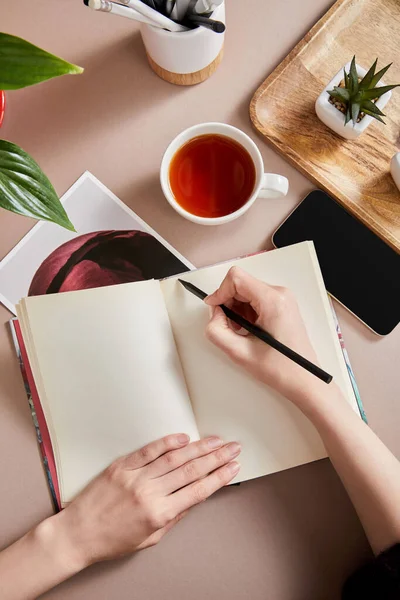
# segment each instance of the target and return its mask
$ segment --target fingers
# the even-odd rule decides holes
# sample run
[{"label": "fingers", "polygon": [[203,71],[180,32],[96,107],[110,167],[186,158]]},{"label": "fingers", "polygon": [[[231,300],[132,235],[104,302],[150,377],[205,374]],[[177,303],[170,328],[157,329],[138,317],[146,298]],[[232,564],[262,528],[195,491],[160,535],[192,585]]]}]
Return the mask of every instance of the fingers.
[{"label": "fingers", "polygon": [[164,536],[167,533],[180,521],[187,515],[189,511],[185,511],[178,515],[173,519],[164,527],[160,529],[153,534],[135,549],[138,550],[142,550],[153,546],[159,543],[159,542]]},{"label": "fingers", "polygon": [[190,444],[185,447],[171,451],[165,454],[152,463],[148,468],[149,476],[155,478],[166,474],[178,468],[192,460],[208,454],[223,446],[223,442],[220,438],[213,436]]},{"label": "fingers", "polygon": [[201,479],[213,471],[229,463],[240,454],[241,448],[238,443],[232,442],[211,453],[196,459],[187,462],[183,465],[158,479],[158,483],[163,494],[170,494],[196,481]]},{"label": "fingers", "polygon": [[178,515],[173,519],[163,528],[156,532],[158,539],[156,543],[167,533],[180,521],[187,515],[189,511],[187,510]]},{"label": "fingers", "polygon": [[247,336],[238,335],[230,326],[227,318],[220,307],[216,305],[212,316],[206,328],[206,336],[213,344],[226,353],[229,357],[237,362],[243,362],[247,357],[249,350],[249,345],[251,342]]},{"label": "fingers", "polygon": [[128,469],[137,469],[145,466],[154,461],[165,453],[185,446],[189,443],[190,439],[187,434],[173,434],[160,439],[147,445],[136,451],[122,458],[121,461],[122,467]]},{"label": "fingers", "polygon": [[238,267],[232,267],[228,272],[219,289],[205,299],[206,303],[212,306],[228,303],[230,300],[235,299],[241,302],[246,302],[250,303],[253,309],[258,313],[259,301],[264,297],[267,290],[273,288],[265,283],[256,279]]},{"label": "fingers", "polygon": [[232,462],[218,469],[206,477],[189,485],[173,494],[169,496],[172,506],[172,512],[178,514],[205,500],[218,490],[232,481],[239,471],[240,467],[239,463]]}]

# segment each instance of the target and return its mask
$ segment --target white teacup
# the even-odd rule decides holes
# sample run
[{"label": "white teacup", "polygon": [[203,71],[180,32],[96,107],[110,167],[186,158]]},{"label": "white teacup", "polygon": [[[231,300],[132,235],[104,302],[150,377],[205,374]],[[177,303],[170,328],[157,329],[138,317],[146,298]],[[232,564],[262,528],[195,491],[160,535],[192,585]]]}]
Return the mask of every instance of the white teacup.
[{"label": "white teacup", "polygon": [[[172,207],[183,217],[193,222],[204,225],[218,225],[230,222],[241,216],[250,208],[257,198],[275,198],[285,196],[288,191],[289,184],[287,178],[277,174],[265,173],[263,161],[260,151],[250,137],[240,130],[227,124],[215,122],[196,125],[181,132],[169,145],[164,154],[161,165],[160,174],[161,186],[165,196]],[[238,210],[220,217],[202,217],[191,213],[184,209],[176,200],[171,189],[169,178],[170,163],[176,152],[186,143],[196,137],[208,134],[217,134],[225,136],[234,140],[247,150],[253,161],[256,173],[255,183],[251,196]]]}]

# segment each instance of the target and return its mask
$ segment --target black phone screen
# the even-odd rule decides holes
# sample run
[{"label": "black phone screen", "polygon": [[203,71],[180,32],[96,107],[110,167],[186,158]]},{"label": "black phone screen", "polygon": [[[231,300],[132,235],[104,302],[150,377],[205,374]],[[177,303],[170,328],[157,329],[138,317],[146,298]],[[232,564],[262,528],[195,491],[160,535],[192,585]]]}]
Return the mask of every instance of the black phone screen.
[{"label": "black phone screen", "polygon": [[308,240],[313,240],[327,291],[358,317],[375,332],[381,335],[386,335],[394,329],[400,320],[400,256],[370,230],[325,193],[321,191],[313,191],[304,199],[273,235],[273,243],[277,248]]}]

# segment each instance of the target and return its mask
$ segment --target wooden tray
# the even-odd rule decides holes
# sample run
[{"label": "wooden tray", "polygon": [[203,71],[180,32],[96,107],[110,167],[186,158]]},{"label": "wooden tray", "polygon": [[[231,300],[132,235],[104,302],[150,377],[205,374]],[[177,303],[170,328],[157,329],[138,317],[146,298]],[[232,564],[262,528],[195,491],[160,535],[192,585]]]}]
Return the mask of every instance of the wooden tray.
[{"label": "wooden tray", "polygon": [[308,177],[334,197],[390,245],[400,253],[400,192],[395,185],[390,174],[390,161],[394,153],[400,149],[400,88],[393,91],[391,100],[384,111],[387,116],[385,125],[375,122],[355,141],[342,140],[318,120],[314,108],[315,100],[337,71],[356,54],[357,63],[366,68],[379,56],[378,68],[395,61],[385,77],[385,83],[400,83],[400,0],[338,0],[324,16],[261,85],[251,101],[250,115],[255,128],[265,136],[268,142]]}]

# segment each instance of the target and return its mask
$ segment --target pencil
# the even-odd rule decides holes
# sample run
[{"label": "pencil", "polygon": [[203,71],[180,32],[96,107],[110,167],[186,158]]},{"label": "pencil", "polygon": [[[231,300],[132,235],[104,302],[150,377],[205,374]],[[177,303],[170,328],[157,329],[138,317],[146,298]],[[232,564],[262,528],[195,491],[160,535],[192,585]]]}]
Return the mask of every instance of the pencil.
[{"label": "pencil", "polygon": [[194,25],[204,27],[216,33],[223,33],[226,27],[224,23],[220,21],[214,20],[208,17],[192,14],[187,16],[187,21]]},{"label": "pencil", "polygon": [[[243,317],[226,306],[222,304],[220,307],[228,318],[242,327],[250,333],[276,350],[321,380],[328,384],[332,381],[333,377],[325,371],[307,359],[276,339],[270,334],[247,320]],[[185,289],[204,301],[207,296],[207,294],[189,282],[178,279]]]}]

